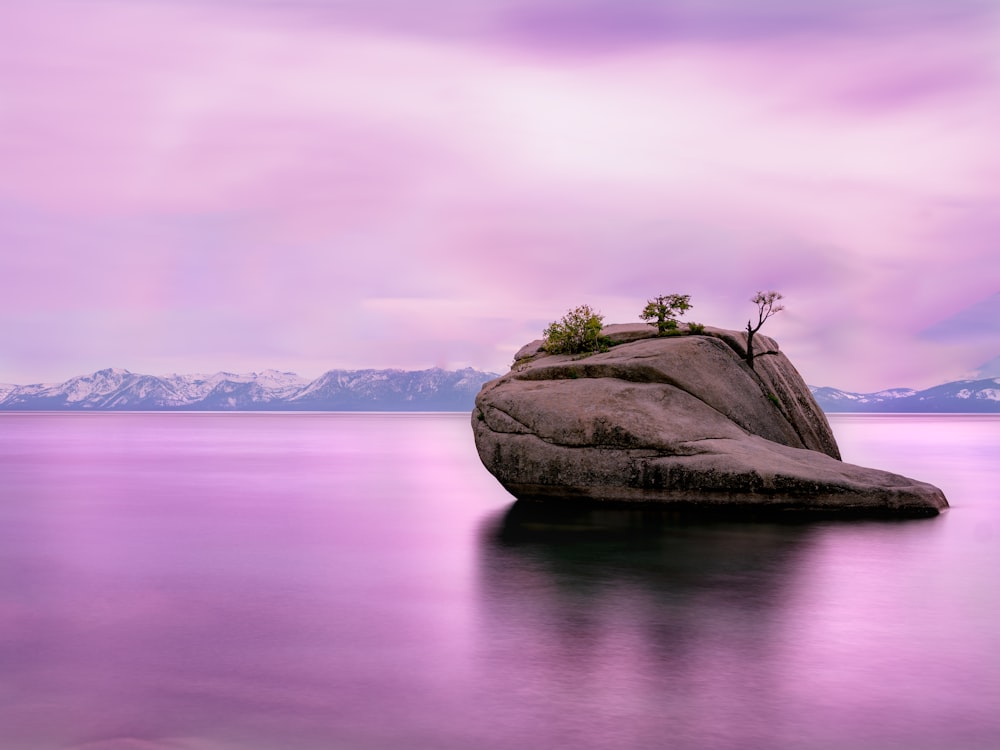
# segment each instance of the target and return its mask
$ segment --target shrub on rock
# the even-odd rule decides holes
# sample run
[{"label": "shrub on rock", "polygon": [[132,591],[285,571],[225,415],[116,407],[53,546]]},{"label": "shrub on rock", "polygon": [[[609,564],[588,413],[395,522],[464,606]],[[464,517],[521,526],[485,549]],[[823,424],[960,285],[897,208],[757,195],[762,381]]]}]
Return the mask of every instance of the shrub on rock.
[{"label": "shrub on rock", "polygon": [[561,320],[552,322],[544,331],[544,350],[550,354],[579,354],[607,350],[607,345],[601,336],[603,316],[586,304],[568,311]]}]

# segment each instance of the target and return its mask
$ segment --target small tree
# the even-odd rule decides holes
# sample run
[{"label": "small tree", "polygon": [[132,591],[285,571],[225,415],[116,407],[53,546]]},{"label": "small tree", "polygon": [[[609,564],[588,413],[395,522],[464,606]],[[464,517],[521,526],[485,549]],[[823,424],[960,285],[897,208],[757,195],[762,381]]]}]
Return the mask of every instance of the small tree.
[{"label": "small tree", "polygon": [[783,298],[783,295],[775,291],[762,292],[758,291],[751,301],[758,306],[758,320],[756,325],[752,325],[752,321],[748,320],[747,329],[746,362],[752,370],[754,362],[753,338],[765,321],[775,314],[783,310],[784,306],[776,303]]},{"label": "small tree", "polygon": [[554,321],[544,331],[545,340],[544,347],[546,352],[554,354],[575,354],[603,350],[606,346],[601,336],[603,316],[593,310],[587,305],[582,305],[567,312],[560,321]]},{"label": "small tree", "polygon": [[690,303],[690,295],[671,294],[658,296],[648,301],[646,306],[640,314],[641,319],[648,321],[648,325],[657,325],[658,335],[667,335],[677,331],[679,322],[676,318],[681,316],[692,307]]}]

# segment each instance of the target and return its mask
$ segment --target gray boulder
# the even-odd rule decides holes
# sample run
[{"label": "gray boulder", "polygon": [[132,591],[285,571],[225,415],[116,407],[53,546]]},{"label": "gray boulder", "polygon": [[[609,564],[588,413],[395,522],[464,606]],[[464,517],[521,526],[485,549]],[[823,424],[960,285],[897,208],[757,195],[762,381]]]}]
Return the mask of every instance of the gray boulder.
[{"label": "gray boulder", "polygon": [[539,501],[644,502],[691,508],[777,510],[871,514],[934,515],[948,506],[943,493],[932,485],[874,469],[843,463],[829,424],[798,372],[770,337],[755,335],[755,369],[745,364],[745,333],[706,327],[704,335],[657,336],[654,328],[638,324],[606,326],[604,333],[615,343],[607,352],[584,356],[546,355],[539,340],[520,349],[511,372],[482,386],[473,411],[472,425],[478,452],[486,468],[518,499]]}]

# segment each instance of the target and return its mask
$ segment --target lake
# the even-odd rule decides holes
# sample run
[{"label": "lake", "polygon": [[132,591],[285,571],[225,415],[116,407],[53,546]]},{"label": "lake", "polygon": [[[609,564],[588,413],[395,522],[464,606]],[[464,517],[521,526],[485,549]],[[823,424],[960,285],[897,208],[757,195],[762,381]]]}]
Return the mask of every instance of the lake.
[{"label": "lake", "polygon": [[480,465],[466,414],[384,414],[0,413],[0,747],[4,750],[479,750],[622,749],[723,750],[970,750],[1000,746],[1000,415],[831,415],[845,460],[903,473],[941,486],[954,507],[939,518],[901,521],[697,522],[655,513],[597,510],[555,520],[518,505]]}]

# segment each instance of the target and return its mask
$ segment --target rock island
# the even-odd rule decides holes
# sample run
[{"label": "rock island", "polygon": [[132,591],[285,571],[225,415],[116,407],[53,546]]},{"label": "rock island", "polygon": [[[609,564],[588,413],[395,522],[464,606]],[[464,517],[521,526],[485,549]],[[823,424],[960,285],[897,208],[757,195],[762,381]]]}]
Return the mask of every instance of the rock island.
[{"label": "rock island", "polygon": [[699,326],[700,333],[663,336],[646,324],[622,324],[603,327],[609,350],[583,356],[546,354],[541,339],[521,348],[509,373],[482,386],[471,417],[478,454],[486,468],[519,500],[582,503],[650,503],[690,510],[794,511],[823,514],[933,516],[949,506],[941,490],[929,484],[881,470],[844,463],[827,419],[794,366],[769,336],[755,335],[753,368],[746,363],[746,332]]}]

